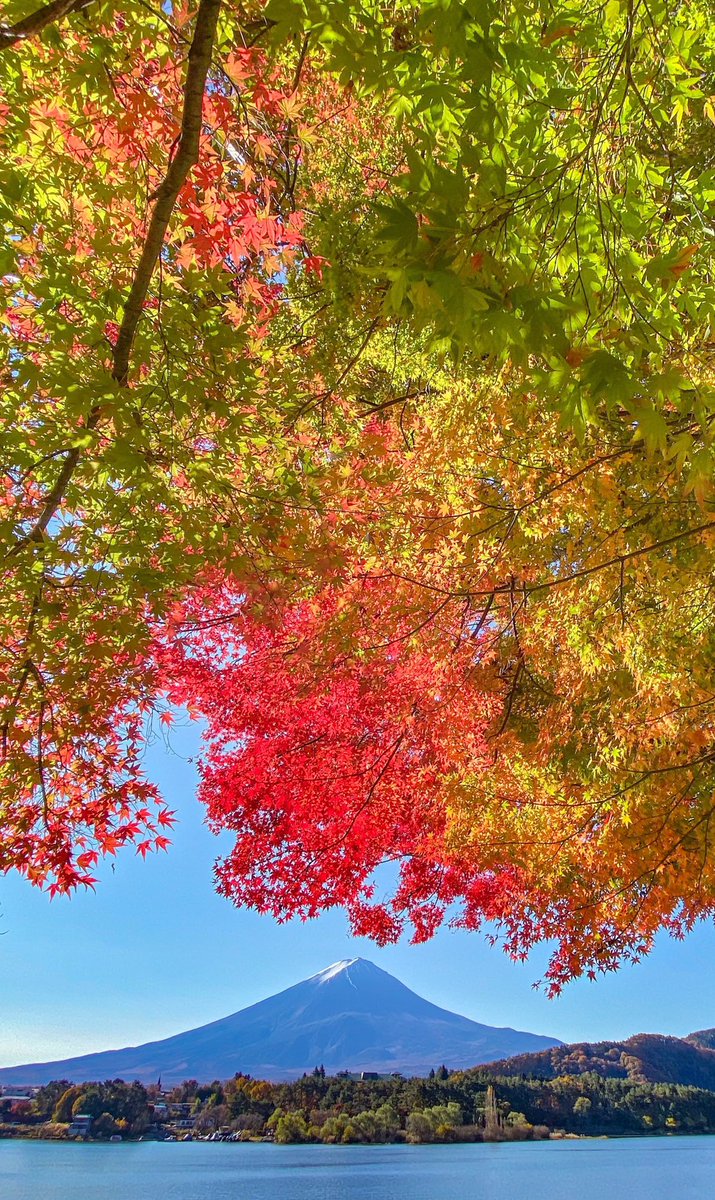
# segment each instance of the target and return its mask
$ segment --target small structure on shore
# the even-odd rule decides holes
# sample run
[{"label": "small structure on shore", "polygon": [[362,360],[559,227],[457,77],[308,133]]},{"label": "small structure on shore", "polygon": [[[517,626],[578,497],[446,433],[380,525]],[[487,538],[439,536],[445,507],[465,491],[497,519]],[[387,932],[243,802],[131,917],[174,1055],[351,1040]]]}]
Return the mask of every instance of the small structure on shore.
[{"label": "small structure on shore", "polygon": [[92,1121],[92,1116],[87,1114],[75,1114],[67,1132],[67,1137],[89,1137],[91,1133]]}]

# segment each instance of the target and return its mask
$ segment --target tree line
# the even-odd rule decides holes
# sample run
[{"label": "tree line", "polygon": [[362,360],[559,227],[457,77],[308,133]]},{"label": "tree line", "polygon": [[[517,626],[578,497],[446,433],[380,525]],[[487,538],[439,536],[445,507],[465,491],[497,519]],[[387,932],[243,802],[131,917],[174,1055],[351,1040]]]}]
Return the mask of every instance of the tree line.
[{"label": "tree line", "polygon": [[269,1139],[279,1143],[353,1143],[485,1141],[524,1140],[558,1135],[623,1135],[681,1133],[715,1133],[715,1091],[668,1083],[640,1083],[589,1073],[554,1078],[492,1076],[479,1070],[449,1072],[442,1067],[429,1078],[358,1080],[327,1075],[320,1067],[293,1082],[273,1083],[239,1074],[226,1082],[215,1081],[201,1085],[191,1079],[169,1091],[119,1080],[78,1084],[57,1080],[40,1089],[34,1097],[20,1102],[0,1097],[0,1135],[65,1137],[78,1114],[92,1116],[92,1138],[166,1136],[175,1133],[178,1113],[184,1118],[183,1136],[224,1136],[239,1140]]}]

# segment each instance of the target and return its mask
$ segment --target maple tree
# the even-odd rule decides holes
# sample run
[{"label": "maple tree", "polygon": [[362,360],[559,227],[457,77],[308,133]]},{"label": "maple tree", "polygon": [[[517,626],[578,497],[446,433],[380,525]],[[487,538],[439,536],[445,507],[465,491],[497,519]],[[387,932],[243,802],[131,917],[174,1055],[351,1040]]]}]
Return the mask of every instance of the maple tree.
[{"label": "maple tree", "polygon": [[[193,576],[207,536],[234,560],[260,521],[261,451],[270,421],[255,419],[264,327],[277,302],[276,274],[301,244],[300,221],[283,201],[275,162],[292,171],[293,140],[283,110],[292,87],[267,65],[259,50],[233,44],[215,73],[211,61],[219,4],[207,2],[198,9],[192,31],[188,11],[156,16],[137,6],[2,52],[13,104],[2,111],[9,152],[3,164],[5,326],[11,337],[5,366],[3,455],[6,467],[2,522],[5,553],[3,681],[3,836],[0,865],[20,864],[30,877],[59,889],[90,882],[98,853],[135,840],[142,851],[165,844],[170,815],[140,770],[141,725],[159,693],[151,656],[151,628]],[[229,491],[236,515],[245,509],[240,528],[215,520],[216,497]],[[179,226],[165,246],[169,219]]]},{"label": "maple tree", "polygon": [[[30,15],[11,6],[0,34],[0,66],[5,76],[2,270],[9,346],[4,375],[5,556],[1,861],[58,890],[90,882],[97,855],[134,840],[142,852],[163,844],[171,815],[140,769],[144,724],[169,698],[208,721],[201,791],[212,824],[236,831],[236,845],[217,875],[224,893],[281,917],[344,904],[356,929],[389,941],[410,921],[421,938],[449,918],[472,928],[496,920],[516,956],[546,937],[557,940],[549,986],[646,951],[660,926],[679,933],[715,905],[711,858],[712,768],[712,242],[715,47],[706,5],[612,0],[605,4],[489,3],[318,4],[285,0],[245,7],[205,0],[195,8],[53,3]],[[377,870],[387,860],[401,865],[390,897]]]},{"label": "maple tree", "polygon": [[[218,870],[223,891],[266,912],[311,915],[321,906],[340,903],[349,910],[355,929],[390,941],[411,921],[418,938],[447,918],[475,929],[485,920],[499,920],[509,949],[519,956],[546,936],[560,943],[548,972],[554,990],[576,972],[604,968],[645,951],[662,925],[680,932],[713,904],[708,841],[713,814],[707,565],[713,553],[711,521],[698,521],[698,502],[678,489],[665,493],[660,465],[631,440],[584,462],[582,445],[563,436],[535,397],[525,410],[539,445],[552,445],[550,459],[523,460],[523,433],[507,427],[498,392],[498,418],[489,432],[469,390],[444,373],[433,381],[429,416],[371,419],[356,448],[334,456],[324,512],[315,507],[309,543],[320,548],[311,582],[303,564],[268,594],[197,589],[176,622],[181,636],[171,639],[173,698],[194,704],[208,721],[208,749],[200,788],[213,824],[236,832],[236,847]],[[387,859],[403,867],[396,891],[371,871]]]}]

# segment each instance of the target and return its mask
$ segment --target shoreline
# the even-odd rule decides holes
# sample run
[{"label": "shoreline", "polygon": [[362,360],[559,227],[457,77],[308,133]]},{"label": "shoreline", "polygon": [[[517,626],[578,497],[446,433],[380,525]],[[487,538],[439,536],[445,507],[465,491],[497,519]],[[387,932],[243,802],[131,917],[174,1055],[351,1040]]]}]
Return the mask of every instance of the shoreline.
[{"label": "shoreline", "polygon": [[682,1130],[583,1134],[558,1130],[541,1137],[469,1138],[455,1137],[451,1139],[428,1142],[401,1138],[379,1141],[324,1142],[319,1140],[282,1142],[270,1137],[251,1137],[219,1136],[195,1137],[155,1136],[121,1137],[117,1139],[93,1137],[71,1137],[33,1132],[10,1132],[0,1128],[0,1141],[19,1141],[83,1145],[196,1144],[269,1145],[281,1149],[310,1146],[347,1149],[356,1148],[361,1149],[381,1147],[455,1147],[469,1145],[509,1145],[531,1143],[586,1141],[662,1140],[670,1138],[690,1138],[715,1137],[715,1131]]}]

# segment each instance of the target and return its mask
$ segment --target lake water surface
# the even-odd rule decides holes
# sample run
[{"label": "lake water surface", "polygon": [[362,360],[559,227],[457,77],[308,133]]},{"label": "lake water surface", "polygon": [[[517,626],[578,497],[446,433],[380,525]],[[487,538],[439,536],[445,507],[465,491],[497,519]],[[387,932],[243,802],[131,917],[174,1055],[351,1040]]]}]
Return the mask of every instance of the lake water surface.
[{"label": "lake water surface", "polygon": [[491,1145],[343,1147],[311,1146],[278,1147],[266,1144],[145,1143],[113,1145],[0,1141],[0,1200],[655,1200],[704,1200],[715,1193],[715,1137],[695,1137],[551,1142]]}]

